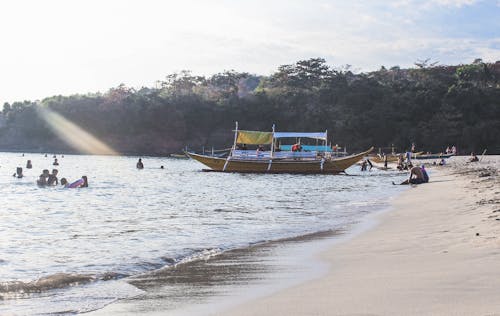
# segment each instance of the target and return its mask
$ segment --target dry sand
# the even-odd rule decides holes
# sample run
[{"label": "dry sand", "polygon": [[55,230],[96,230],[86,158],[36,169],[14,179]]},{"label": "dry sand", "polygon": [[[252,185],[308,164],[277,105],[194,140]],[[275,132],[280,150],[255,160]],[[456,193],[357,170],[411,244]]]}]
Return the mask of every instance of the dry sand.
[{"label": "dry sand", "polygon": [[330,270],[326,276],[283,290],[271,295],[249,301],[228,310],[215,314],[220,315],[500,315],[500,184],[498,176],[499,157],[487,156],[481,163],[465,164],[463,159],[454,157],[452,166],[432,169],[431,183],[413,187],[394,201],[392,210],[377,216],[378,225],[346,242],[335,245],[326,252],[320,255],[320,259],[330,264]]}]

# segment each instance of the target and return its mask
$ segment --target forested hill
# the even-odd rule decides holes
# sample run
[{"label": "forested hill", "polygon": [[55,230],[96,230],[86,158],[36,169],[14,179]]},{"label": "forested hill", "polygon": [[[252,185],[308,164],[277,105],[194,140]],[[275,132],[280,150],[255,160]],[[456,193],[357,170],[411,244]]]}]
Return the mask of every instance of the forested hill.
[{"label": "forested hill", "polygon": [[269,77],[233,72],[225,72],[208,77],[195,76],[186,71],[168,76],[154,88],[142,88],[138,90],[121,85],[104,93],[49,97],[41,101],[5,103],[0,118],[0,150],[55,152],[74,152],[55,133],[39,115],[38,107],[47,107],[75,123],[121,153],[161,155],[180,151],[185,146],[197,150],[203,146],[221,148],[230,146],[233,139],[234,122],[239,121],[241,129],[270,131],[273,122],[279,131],[327,131],[331,142],[346,146],[350,152],[373,146],[382,147],[394,146],[401,151],[414,142],[419,150],[439,152],[447,146],[456,145],[461,153],[480,152],[487,147],[489,153],[500,153],[500,61],[493,64],[477,60],[472,64],[453,66],[438,66],[421,63],[410,69],[384,68],[374,72],[355,74],[348,67],[334,68],[327,65],[323,59],[315,58],[280,67]]}]

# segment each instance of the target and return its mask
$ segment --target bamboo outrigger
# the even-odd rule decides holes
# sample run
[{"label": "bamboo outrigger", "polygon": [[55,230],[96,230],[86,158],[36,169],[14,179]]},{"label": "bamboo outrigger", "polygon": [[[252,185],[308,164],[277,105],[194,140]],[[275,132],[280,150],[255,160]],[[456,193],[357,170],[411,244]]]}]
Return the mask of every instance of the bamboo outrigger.
[{"label": "bamboo outrigger", "polygon": [[[334,157],[331,153],[322,150],[305,152],[283,151],[279,150],[276,140],[282,138],[310,138],[324,141],[325,146],[318,146],[320,149],[327,146],[327,132],[321,133],[292,133],[274,132],[274,125],[272,132],[239,131],[237,121],[236,124],[234,143],[228,158],[221,158],[186,152],[189,157],[202,163],[211,169],[203,171],[231,172],[246,173],[285,173],[308,174],[337,174],[342,172],[349,167],[353,165],[373,150],[373,147],[368,150],[358,154],[339,158]],[[270,145],[270,151],[243,150],[237,148],[237,144],[262,145]]]}]

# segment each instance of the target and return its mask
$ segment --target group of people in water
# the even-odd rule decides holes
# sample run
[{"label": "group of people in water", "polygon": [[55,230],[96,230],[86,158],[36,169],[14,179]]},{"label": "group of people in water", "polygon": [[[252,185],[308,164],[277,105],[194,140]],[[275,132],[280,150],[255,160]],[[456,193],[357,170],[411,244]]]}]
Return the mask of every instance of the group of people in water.
[{"label": "group of people in water", "polygon": [[[36,184],[40,187],[47,187],[60,185],[66,188],[81,188],[88,187],[88,180],[87,176],[83,176],[79,179],[70,183],[66,178],[58,179],[58,169],[53,169],[51,173],[48,169],[44,169],[38,178]],[[23,171],[23,167],[17,167],[13,177],[19,178],[19,179],[24,177]],[[26,165],[26,169],[33,169],[32,160],[27,160]],[[54,155],[54,160],[53,165],[58,167],[59,163]]]}]

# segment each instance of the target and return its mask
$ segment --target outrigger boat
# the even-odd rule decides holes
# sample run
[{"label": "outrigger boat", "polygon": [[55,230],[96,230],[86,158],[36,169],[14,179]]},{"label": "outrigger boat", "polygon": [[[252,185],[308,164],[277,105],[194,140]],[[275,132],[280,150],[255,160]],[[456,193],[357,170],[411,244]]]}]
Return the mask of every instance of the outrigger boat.
[{"label": "outrigger boat", "polygon": [[413,159],[442,159],[442,158],[446,159],[451,157],[455,155],[456,154],[421,154],[423,155],[418,155]]},{"label": "outrigger boat", "polygon": [[[354,155],[337,158],[330,152],[323,150],[327,145],[327,131],[316,133],[286,132],[276,132],[273,125],[273,132],[266,132],[239,130],[237,121],[234,138],[234,143],[227,158],[221,158],[186,152],[187,156],[202,163],[211,169],[202,169],[206,171],[248,173],[285,173],[308,174],[337,174],[342,172],[349,167],[353,165],[373,150],[373,147],[366,151]],[[285,151],[278,147],[278,140],[284,138],[306,138],[315,139],[319,141],[324,141],[324,146],[319,146],[310,151]],[[248,150],[241,149],[237,146],[241,144],[250,145],[270,145],[270,151]]]}]

